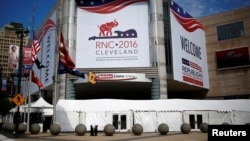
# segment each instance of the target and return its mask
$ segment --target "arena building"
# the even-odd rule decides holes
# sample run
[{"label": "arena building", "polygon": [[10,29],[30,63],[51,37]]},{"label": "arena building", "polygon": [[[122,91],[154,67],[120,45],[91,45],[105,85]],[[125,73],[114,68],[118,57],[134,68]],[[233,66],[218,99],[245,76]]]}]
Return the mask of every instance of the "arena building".
[{"label": "arena building", "polygon": [[[178,131],[181,124],[185,122],[192,124],[192,129],[197,130],[200,123],[219,124],[226,122],[232,124],[244,124],[249,122],[249,108],[244,108],[250,100],[235,101],[191,100],[173,100],[178,99],[235,99],[240,98],[249,99],[250,91],[249,78],[249,28],[249,7],[209,16],[195,19],[176,3],[170,0],[109,0],[105,1],[71,0],[59,0],[49,14],[37,32],[41,48],[38,57],[46,67],[41,69],[33,68],[43,84],[43,88],[39,89],[36,84],[32,84],[31,89],[32,96],[39,95],[54,105],[53,118],[54,123],[59,123],[64,131],[73,131],[76,125],[80,123],[87,125],[88,130],[93,123],[98,124],[101,131],[107,123],[118,124],[116,130],[130,131],[134,123],[140,123],[149,132],[154,132],[160,123],[168,123],[173,131]],[[75,64],[72,68],[58,67],[62,65],[58,56],[67,56],[67,52],[60,55],[58,50],[62,47],[67,47],[69,54]],[[84,77],[77,77],[83,72]]]},{"label": "arena building", "polygon": [[[59,94],[58,99],[99,99],[104,98],[141,100],[148,99],[187,98],[205,98],[209,88],[205,32],[204,26],[181,8],[178,4],[173,1],[155,1],[139,0],[113,3],[108,0],[109,4],[96,1],[95,3],[88,1],[58,1],[37,33],[41,43],[42,49],[39,56],[46,65],[46,69],[36,70],[41,73],[41,81],[45,86],[40,92],[50,98],[55,92]],[[76,69],[85,74],[85,79],[67,73],[59,75],[55,74],[56,67],[58,63],[56,58],[58,53],[54,47],[58,47],[59,37],[60,31],[63,34],[70,56],[74,60]],[[185,17],[188,21],[193,21],[193,24],[186,26],[182,24]],[[57,92],[55,89],[53,77],[58,78]],[[32,93],[40,91],[33,84]],[[110,4],[114,4],[113,9],[105,10]],[[101,6],[101,10],[95,8]]]}]

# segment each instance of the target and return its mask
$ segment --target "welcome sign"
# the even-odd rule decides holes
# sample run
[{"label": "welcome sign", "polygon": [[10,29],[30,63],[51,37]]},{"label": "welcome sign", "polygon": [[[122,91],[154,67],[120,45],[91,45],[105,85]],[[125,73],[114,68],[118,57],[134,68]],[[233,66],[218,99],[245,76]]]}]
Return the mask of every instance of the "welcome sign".
[{"label": "welcome sign", "polygon": [[196,20],[176,3],[174,1],[170,1],[169,6],[170,4],[170,8],[171,32],[172,43],[173,69],[173,75],[175,80],[192,85],[205,88],[209,88],[208,75],[207,62],[206,47],[205,34],[203,25]]}]

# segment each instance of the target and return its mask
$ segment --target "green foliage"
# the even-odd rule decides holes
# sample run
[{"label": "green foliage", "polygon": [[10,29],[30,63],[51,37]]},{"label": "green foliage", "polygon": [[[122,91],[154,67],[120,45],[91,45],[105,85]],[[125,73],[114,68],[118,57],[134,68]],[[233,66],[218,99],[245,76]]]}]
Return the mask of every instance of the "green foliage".
[{"label": "green foliage", "polygon": [[0,115],[4,116],[7,115],[12,108],[12,104],[8,98],[9,98],[8,95],[8,93],[4,92],[0,92]]}]

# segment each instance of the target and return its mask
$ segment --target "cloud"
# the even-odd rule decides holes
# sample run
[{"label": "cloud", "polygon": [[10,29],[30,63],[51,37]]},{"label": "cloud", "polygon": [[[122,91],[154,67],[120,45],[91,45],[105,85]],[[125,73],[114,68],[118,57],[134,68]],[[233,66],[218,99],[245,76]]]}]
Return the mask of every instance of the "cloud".
[{"label": "cloud", "polygon": [[206,0],[173,0],[186,11],[192,16],[195,18],[200,17],[204,15],[204,11],[206,10],[206,4],[203,2],[206,2]]},{"label": "cloud", "polygon": [[249,6],[250,6],[250,0],[211,0],[173,0],[186,11],[192,16],[195,18],[197,18],[219,13],[224,12],[238,8]]}]

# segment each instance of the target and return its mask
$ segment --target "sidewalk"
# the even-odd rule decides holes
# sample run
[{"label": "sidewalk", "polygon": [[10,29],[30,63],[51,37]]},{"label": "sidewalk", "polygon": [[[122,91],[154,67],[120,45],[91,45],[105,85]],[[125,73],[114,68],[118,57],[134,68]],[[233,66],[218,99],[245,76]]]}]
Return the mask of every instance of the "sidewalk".
[{"label": "sidewalk", "polygon": [[13,141],[13,140],[8,138],[8,137],[5,136],[0,133],[0,141]]},{"label": "sidewalk", "polygon": [[59,135],[55,136],[54,136],[49,133],[30,134],[26,134],[18,136],[18,138],[12,138],[8,139],[4,138],[4,136],[0,134],[0,141],[35,141],[33,140],[40,141],[90,141],[153,141],[202,141],[207,141],[207,133],[195,132],[191,132],[188,134],[184,134],[177,132],[170,132],[166,135],[161,135],[158,133],[142,133],[141,135],[137,136],[136,136],[131,133],[116,133],[112,136],[107,136],[102,132],[98,132],[98,136],[91,136],[88,132],[83,136],[78,136],[74,133],[59,133]]}]

